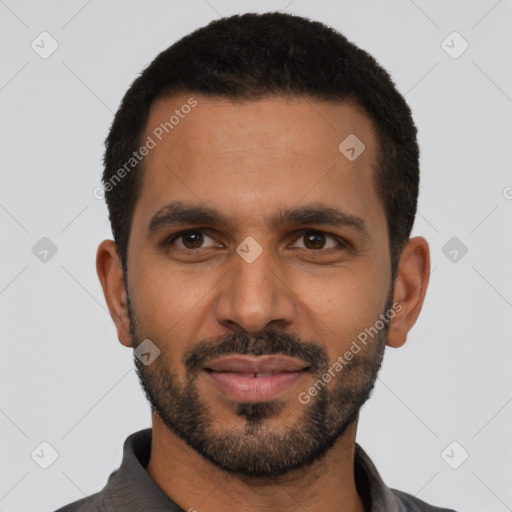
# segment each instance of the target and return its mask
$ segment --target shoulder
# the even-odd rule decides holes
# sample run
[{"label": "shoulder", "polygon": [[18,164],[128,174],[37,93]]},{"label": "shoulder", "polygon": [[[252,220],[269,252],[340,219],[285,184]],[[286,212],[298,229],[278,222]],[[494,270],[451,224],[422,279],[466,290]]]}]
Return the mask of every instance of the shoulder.
[{"label": "shoulder", "polygon": [[107,509],[102,505],[102,501],[100,493],[97,493],[68,504],[53,512],[102,512]]},{"label": "shoulder", "polygon": [[416,497],[402,491],[395,489],[390,489],[391,491],[403,506],[400,510],[400,512],[421,512],[458,512],[452,509],[442,508],[435,506],[429,504],[423,501]]}]

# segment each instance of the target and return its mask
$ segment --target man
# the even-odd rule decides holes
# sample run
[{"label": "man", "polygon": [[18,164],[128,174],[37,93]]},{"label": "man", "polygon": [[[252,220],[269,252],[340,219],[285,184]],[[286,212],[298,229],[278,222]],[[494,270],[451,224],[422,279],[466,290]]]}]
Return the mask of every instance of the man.
[{"label": "man", "polygon": [[101,492],[64,507],[60,511],[255,511],[319,510],[353,512],[440,511],[415,497],[387,487],[363,448],[354,442],[360,410],[371,394],[387,346],[401,347],[420,313],[429,279],[429,246],[422,237],[409,238],[416,211],[419,181],[417,134],[409,108],[388,75],[373,58],[325,25],[294,16],[269,12],[220,19],[188,35],[160,54],[130,87],[116,115],[106,145],[103,182],[115,241],[102,241],[97,253],[97,271],[121,344],[134,349],[136,370],[152,409],[152,428],[134,433],[125,440],[123,462]]}]

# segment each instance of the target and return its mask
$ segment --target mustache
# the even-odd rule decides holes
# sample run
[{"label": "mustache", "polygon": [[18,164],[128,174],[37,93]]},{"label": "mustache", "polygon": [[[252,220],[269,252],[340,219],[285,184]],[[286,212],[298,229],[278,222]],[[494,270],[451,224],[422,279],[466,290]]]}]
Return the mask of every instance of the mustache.
[{"label": "mustache", "polygon": [[225,355],[238,354],[259,356],[264,355],[281,355],[299,358],[307,362],[312,371],[316,372],[328,369],[328,356],[326,350],[316,342],[308,341],[301,341],[295,334],[268,330],[266,332],[253,335],[246,333],[232,333],[220,337],[212,341],[203,341],[189,348],[183,356],[183,362],[187,371],[191,373],[196,373],[202,370],[206,364],[212,360]]}]

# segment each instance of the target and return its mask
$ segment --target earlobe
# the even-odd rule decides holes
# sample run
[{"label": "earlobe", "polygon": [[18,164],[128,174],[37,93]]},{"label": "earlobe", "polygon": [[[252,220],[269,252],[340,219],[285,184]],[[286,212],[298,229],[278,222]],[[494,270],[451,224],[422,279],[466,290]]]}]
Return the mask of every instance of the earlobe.
[{"label": "earlobe", "polygon": [[395,283],[393,298],[393,303],[401,305],[401,310],[397,311],[390,324],[387,339],[387,345],[394,348],[398,348],[406,342],[408,333],[415,323],[420,313],[425,297],[430,275],[430,255],[428,243],[423,237],[413,237],[406,245],[402,253]]},{"label": "earlobe", "polygon": [[122,268],[115,242],[111,240],[104,240],[98,247],[96,259],[96,268],[97,272],[111,317],[116,326],[119,341],[127,347],[131,347],[130,325],[129,320],[127,304],[126,290]]}]

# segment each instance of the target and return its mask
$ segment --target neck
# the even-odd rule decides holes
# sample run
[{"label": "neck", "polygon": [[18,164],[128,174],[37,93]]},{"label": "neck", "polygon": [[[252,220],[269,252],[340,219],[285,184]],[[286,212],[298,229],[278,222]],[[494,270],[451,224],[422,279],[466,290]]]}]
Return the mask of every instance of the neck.
[{"label": "neck", "polygon": [[158,417],[152,416],[152,438],[151,457],[146,470],[168,497],[184,510],[191,512],[216,512],[220,510],[240,509],[249,512],[280,512],[295,511],[299,508],[306,510],[322,510],[328,512],[364,512],[363,503],[356,489],[354,474],[354,456],[357,421],[350,425],[325,457],[302,469],[292,471],[286,475],[270,479],[257,479],[237,476],[226,472],[216,467],[168,430]]}]

